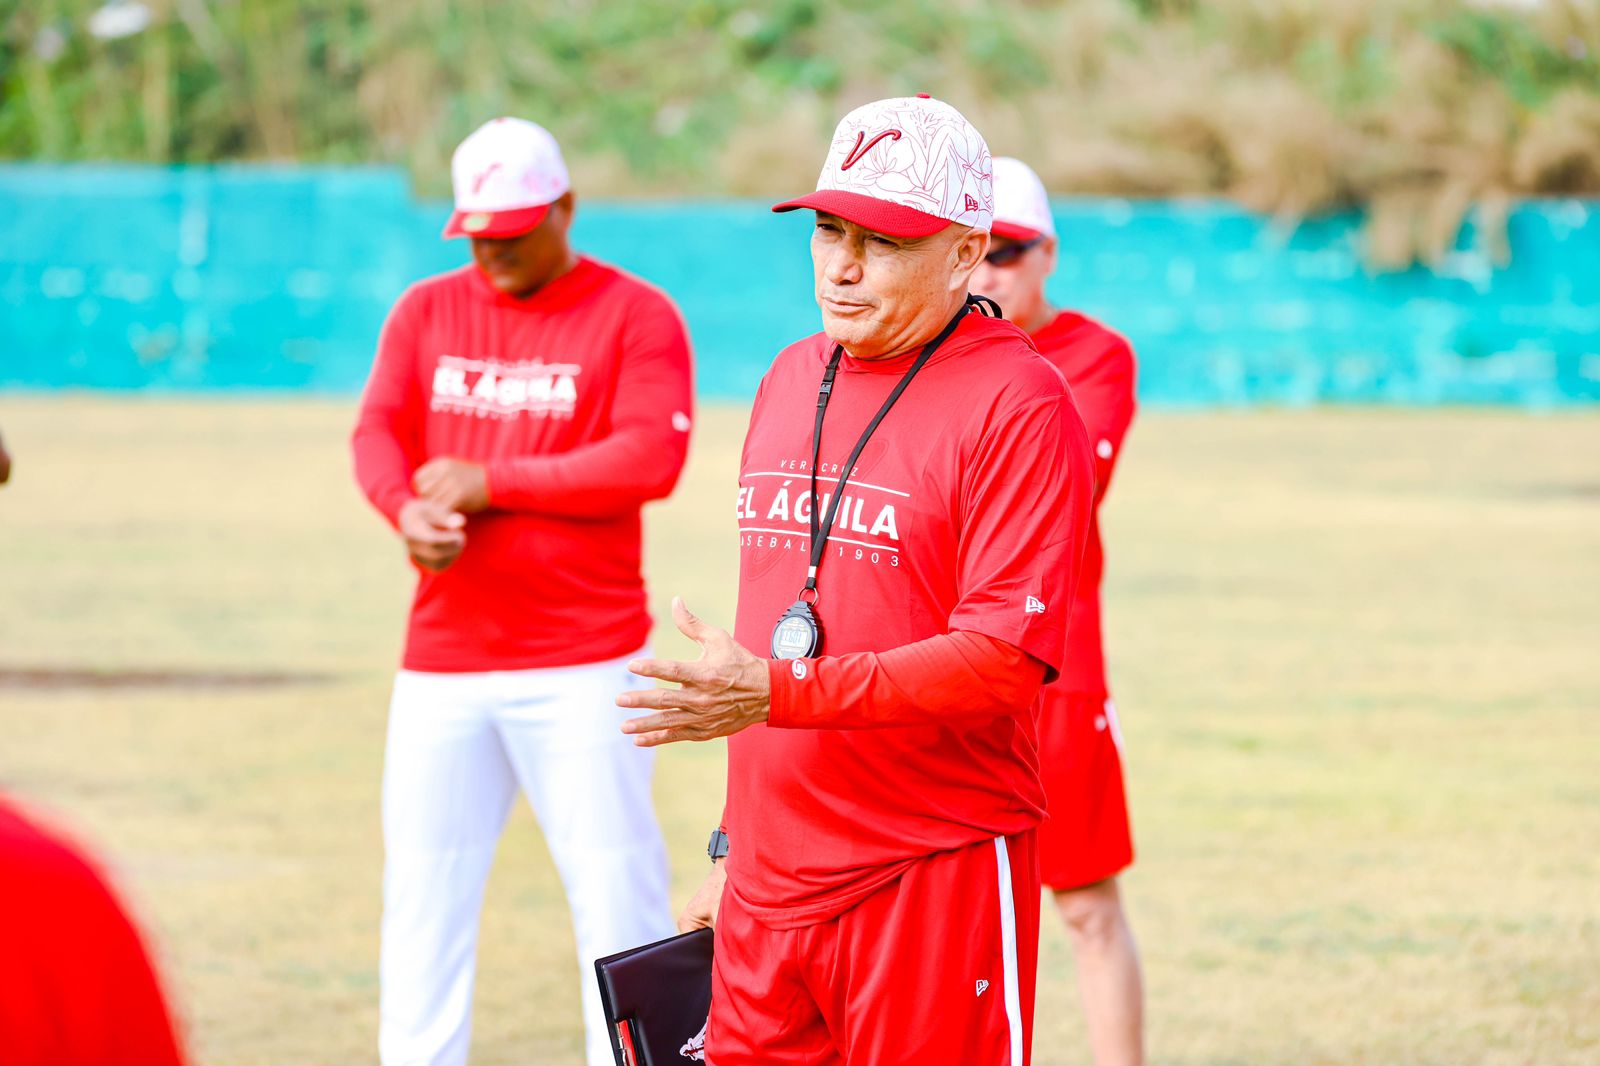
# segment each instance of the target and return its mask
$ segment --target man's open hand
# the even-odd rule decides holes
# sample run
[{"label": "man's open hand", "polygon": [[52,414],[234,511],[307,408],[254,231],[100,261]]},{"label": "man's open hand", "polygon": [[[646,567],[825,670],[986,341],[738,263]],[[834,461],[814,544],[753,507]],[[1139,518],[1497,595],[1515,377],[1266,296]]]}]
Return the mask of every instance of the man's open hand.
[{"label": "man's open hand", "polygon": [[436,572],[444,570],[459,556],[465,545],[465,516],[428,499],[419,497],[406,501],[398,513],[397,526],[406,543],[409,554],[421,567]]},{"label": "man's open hand", "polygon": [[438,457],[430,460],[416,470],[412,479],[412,489],[422,497],[432,501],[447,510],[470,514],[480,512],[489,506],[489,496],[486,469],[480,464],[450,457]]},{"label": "man's open hand", "polygon": [[635,736],[636,746],[652,746],[684,740],[702,741],[727,736],[768,718],[770,687],[767,661],[754,656],[735,642],[729,633],[698,620],[676,596],[672,603],[673,618],[679,630],[702,647],[701,657],[695,662],[648,659],[633,660],[627,668],[636,675],[679,683],[680,689],[650,689],[624,693],[615,698],[618,707],[651,709],[659,712],[623,722],[622,731]]}]

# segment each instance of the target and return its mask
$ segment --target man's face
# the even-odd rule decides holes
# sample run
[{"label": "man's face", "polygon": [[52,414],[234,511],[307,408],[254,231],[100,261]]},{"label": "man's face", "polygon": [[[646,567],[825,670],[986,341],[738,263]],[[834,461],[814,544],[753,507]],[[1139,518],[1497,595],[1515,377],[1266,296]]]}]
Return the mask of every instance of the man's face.
[{"label": "man's face", "polygon": [[987,257],[978,267],[972,278],[972,292],[990,297],[999,304],[1006,318],[1025,327],[1034,327],[1043,310],[1048,307],[1043,286],[1054,269],[1056,257],[1056,241],[1047,237],[1030,242],[994,237]]},{"label": "man's face", "polygon": [[913,239],[890,237],[819,211],[811,242],[816,295],[827,335],[857,359],[875,359],[898,355],[930,340],[946,323],[966,296],[968,279],[987,246],[988,235],[954,224],[928,237]]},{"label": "man's face", "polygon": [[498,291],[516,297],[527,296],[558,276],[570,265],[571,255],[568,239],[573,207],[573,194],[569,192],[553,204],[543,220],[532,230],[518,236],[503,238],[471,238],[472,253],[476,265]]}]

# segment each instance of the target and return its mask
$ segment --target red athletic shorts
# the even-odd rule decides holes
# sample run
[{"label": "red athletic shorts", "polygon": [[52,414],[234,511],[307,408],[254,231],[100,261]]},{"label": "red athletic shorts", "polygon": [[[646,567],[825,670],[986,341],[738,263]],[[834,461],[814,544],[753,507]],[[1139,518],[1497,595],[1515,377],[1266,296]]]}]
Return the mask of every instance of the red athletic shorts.
[{"label": "red athletic shorts", "polygon": [[790,930],[761,925],[728,890],[722,897],[716,929],[712,1000],[706,1044],[708,1066],[928,1066],[935,1063],[1024,1066],[1030,1062],[1040,908],[1035,833],[1031,831],[929,856],[836,918]]},{"label": "red athletic shorts", "polygon": [[1039,725],[1041,775],[1045,788],[1049,815],[1038,829],[1042,883],[1057,890],[1082,887],[1110,878],[1132,864],[1133,850],[1121,758],[1121,734],[1112,702],[1103,696],[1062,692],[1050,686],[1044,690]]}]

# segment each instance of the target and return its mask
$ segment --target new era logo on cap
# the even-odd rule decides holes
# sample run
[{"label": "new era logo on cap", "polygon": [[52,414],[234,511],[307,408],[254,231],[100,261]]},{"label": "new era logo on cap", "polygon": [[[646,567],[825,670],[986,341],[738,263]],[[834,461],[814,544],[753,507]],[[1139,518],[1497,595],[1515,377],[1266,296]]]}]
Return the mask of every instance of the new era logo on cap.
[{"label": "new era logo on cap", "polygon": [[884,99],[853,110],[839,123],[813,193],[775,206],[775,212],[807,207],[830,213],[889,236],[918,237],[938,232],[952,222],[987,231],[993,218],[993,188],[990,153],[982,136],[954,107],[925,96]]}]

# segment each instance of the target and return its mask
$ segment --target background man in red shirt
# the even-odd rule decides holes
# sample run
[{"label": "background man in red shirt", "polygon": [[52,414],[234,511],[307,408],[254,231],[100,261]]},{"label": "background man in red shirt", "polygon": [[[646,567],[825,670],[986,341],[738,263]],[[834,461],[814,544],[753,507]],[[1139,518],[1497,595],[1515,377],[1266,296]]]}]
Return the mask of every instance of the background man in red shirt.
[{"label": "background man in red shirt", "polygon": [[1051,888],[1074,944],[1080,991],[1097,1066],[1142,1063],[1142,982],[1137,948],[1121,904],[1116,875],[1132,863],[1133,852],[1123,778],[1120,728],[1106,682],[1101,634],[1100,587],[1104,561],[1097,514],[1135,409],[1135,361],[1127,340],[1086,316],[1050,306],[1043,289],[1056,264],[1057,239],[1047,195],[1038,175],[1018,159],[994,159],[995,215],[991,251],[974,275],[973,289],[998,301],[1007,318],[1027,330],[1041,353],[1065,375],[1094,450],[1095,506],[1071,614],[1065,663],[1058,680],[1044,689],[1040,720],[1041,767],[1050,813],[1038,831],[1043,880]]},{"label": "background man in red shirt", "polygon": [[115,1062],[153,1066],[181,1066],[186,1058],[158,978],[138,931],[102,876],[75,846],[38,825],[4,797],[0,795],[0,1061],[9,1066],[109,1066]]},{"label": "background man in red shirt", "polygon": [[682,319],[662,292],[614,268],[573,252],[567,239],[574,203],[560,150],[549,133],[533,123],[503,117],[485,125],[459,146],[452,165],[456,207],[444,235],[471,237],[474,264],[421,282],[403,294],[386,323],[353,438],[355,473],[371,503],[396,527],[419,573],[405,649],[391,704],[383,789],[385,858],[379,1044],[384,1063],[462,1063],[467,1055],[479,908],[494,849],[518,789],[527,794],[559,869],[574,915],[590,1066],[612,1061],[591,967],[594,958],[671,934],[665,855],[651,803],[652,760],[622,737],[612,697],[620,684],[640,682],[624,668],[645,646],[651,624],[641,574],[641,504],[670,493],[685,458],[691,411],[691,357]]},{"label": "background man in red shirt", "polygon": [[992,206],[989,152],[980,134],[950,105],[922,97],[878,101],[853,111],[839,124],[814,193],[776,207],[817,211],[810,249],[824,331],[785,348],[762,381],[752,412],[739,478],[740,588],[734,635],[701,623],[675,602],[678,625],[704,648],[697,663],[642,660],[632,670],[682,687],[623,693],[618,705],[655,711],[624,726],[645,745],[731,734],[725,824],[729,850],[683,916],[679,927],[715,923],[717,938],[706,1052],[715,1066],[1028,1062],[1040,899],[1033,831],[1044,809],[1035,756],[1035,705],[1041,684],[1060,670],[1068,607],[1087,525],[1092,479],[1087,441],[1062,379],[1016,326],[972,309],[967,282],[988,248]]}]

